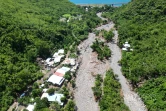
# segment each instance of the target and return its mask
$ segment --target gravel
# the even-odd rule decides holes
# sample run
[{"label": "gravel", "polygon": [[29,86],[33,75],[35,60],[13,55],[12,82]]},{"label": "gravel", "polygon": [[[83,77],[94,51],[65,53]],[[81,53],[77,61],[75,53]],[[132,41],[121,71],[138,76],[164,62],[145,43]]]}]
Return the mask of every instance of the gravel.
[{"label": "gravel", "polygon": [[[143,102],[139,96],[138,95],[138,94],[131,90],[131,88],[126,78],[122,75],[121,68],[118,64],[118,61],[121,60],[121,51],[119,47],[117,45],[118,37],[118,33],[114,28],[114,23],[112,22],[109,23],[101,26],[95,29],[97,30],[101,30],[103,29],[109,31],[110,29],[114,29],[115,30],[114,33],[115,35],[113,39],[113,42],[109,43],[108,44],[108,45],[112,52],[111,59],[103,62],[97,60],[97,54],[91,51],[93,50],[90,47],[95,39],[96,37],[94,33],[89,33],[88,39],[82,42],[78,47],[79,48],[81,53],[80,57],[81,61],[81,64],[78,70],[76,80],[76,88],[74,92],[74,97],[76,102],[77,108],[78,106],[78,111],[99,111],[100,109],[98,105],[98,102],[95,101],[92,90],[91,88],[94,86],[95,78],[94,76],[97,74],[101,74],[104,77],[105,72],[111,67],[112,68],[114,73],[118,75],[118,78],[121,85],[125,104],[128,106],[131,111],[147,111],[147,110]],[[96,14],[103,20],[108,20],[101,17],[101,13]]]},{"label": "gravel", "polygon": [[95,34],[91,33],[90,32],[88,39],[82,42],[78,47],[81,51],[81,55],[80,58],[82,58],[82,61],[77,73],[76,83],[76,87],[75,91],[74,96],[76,102],[77,108],[78,106],[78,111],[99,111],[99,109],[98,102],[95,101],[92,89],[93,85],[94,87],[95,79],[95,75],[97,74],[101,74],[103,77],[103,75],[110,67],[109,62],[102,62],[97,59],[97,55],[94,51],[93,53],[92,50],[90,47],[95,39]]}]

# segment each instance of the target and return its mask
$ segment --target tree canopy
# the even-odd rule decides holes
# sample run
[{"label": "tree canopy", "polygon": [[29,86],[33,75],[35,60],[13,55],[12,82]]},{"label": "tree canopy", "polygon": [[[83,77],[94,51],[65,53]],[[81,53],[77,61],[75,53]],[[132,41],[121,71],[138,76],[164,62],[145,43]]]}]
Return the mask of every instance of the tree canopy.
[{"label": "tree canopy", "polygon": [[[0,7],[0,53],[0,101],[0,111],[6,111],[9,106],[14,100],[18,98],[23,91],[36,80],[41,78],[44,75],[39,71],[40,67],[37,65],[36,60],[37,57],[41,57],[45,59],[50,56],[58,49],[63,48],[67,50],[72,43],[73,42],[79,43],[80,41],[86,39],[87,35],[91,28],[95,27],[96,25],[100,24],[101,20],[97,17],[93,10],[87,12],[81,7],[79,7],[71,3],[67,0],[15,0],[16,1],[10,0],[1,0]],[[69,22],[62,22],[59,20],[65,16],[62,15],[70,15],[72,16]],[[39,91],[35,90],[32,94],[35,96]]]},{"label": "tree canopy", "polygon": [[[164,92],[164,88],[157,85],[156,86],[157,82],[163,84],[163,86],[166,82],[166,80],[163,79],[166,73],[166,52],[165,48],[166,44],[166,2],[165,0],[131,0],[133,1],[126,5],[121,6],[123,7],[116,8],[110,12],[103,13],[105,14],[103,15],[114,21],[118,30],[119,34],[119,46],[122,47],[124,42],[128,41],[132,45],[133,49],[133,52],[123,52],[122,57],[123,55],[122,61],[121,59],[122,66],[122,70],[125,76],[131,81],[132,85],[136,88],[140,86],[139,83],[142,82],[146,81],[144,85],[140,87],[138,91],[140,95],[143,99],[145,103],[150,111],[163,110],[165,110],[165,101],[162,96],[165,96]],[[151,96],[146,95],[151,94],[156,96],[155,99]],[[158,96],[155,95],[158,93]]]}]

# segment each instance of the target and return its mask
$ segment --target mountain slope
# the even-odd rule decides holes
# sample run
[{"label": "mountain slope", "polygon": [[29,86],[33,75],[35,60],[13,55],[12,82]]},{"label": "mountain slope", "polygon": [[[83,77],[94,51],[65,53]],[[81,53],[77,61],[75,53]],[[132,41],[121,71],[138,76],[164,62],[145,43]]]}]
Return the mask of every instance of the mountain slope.
[{"label": "mountain slope", "polygon": [[[0,3],[0,64],[0,111],[6,111],[10,104],[17,98],[18,98],[23,91],[36,80],[41,78],[44,75],[39,71],[39,67],[35,61],[37,57],[41,57],[44,59],[48,57],[59,48],[63,48],[67,50],[74,40],[76,44],[85,38],[90,28],[95,27],[100,21],[94,13],[88,12],[86,14],[84,8],[80,8],[66,0],[14,0],[16,1],[10,0],[1,0]],[[76,20],[72,20],[68,23],[64,22],[60,22],[59,19],[65,14],[69,14],[75,17],[82,14],[82,21]],[[73,37],[73,33],[78,38]]]},{"label": "mountain slope", "polygon": [[[131,45],[134,50],[133,52],[123,52],[123,59],[121,60],[123,73],[130,81],[133,86],[137,88],[140,95],[144,101],[150,111],[162,110],[164,111],[166,107],[165,96],[166,92],[165,91],[165,86],[166,80],[163,79],[166,73],[166,53],[165,49],[166,43],[166,1],[164,0],[134,0],[128,4],[116,9],[112,13],[108,12],[104,14],[115,22],[119,32],[119,40],[120,38],[119,46],[122,47],[123,43],[127,40]],[[140,82],[145,82],[143,86],[140,87]]]}]

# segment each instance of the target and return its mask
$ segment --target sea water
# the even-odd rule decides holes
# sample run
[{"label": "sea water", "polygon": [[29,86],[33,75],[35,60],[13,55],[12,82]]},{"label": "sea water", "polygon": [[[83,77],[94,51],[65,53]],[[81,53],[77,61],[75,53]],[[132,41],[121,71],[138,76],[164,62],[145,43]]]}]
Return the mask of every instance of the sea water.
[{"label": "sea water", "polygon": [[110,4],[123,3],[127,3],[131,1],[132,0],[69,0],[75,4]]}]

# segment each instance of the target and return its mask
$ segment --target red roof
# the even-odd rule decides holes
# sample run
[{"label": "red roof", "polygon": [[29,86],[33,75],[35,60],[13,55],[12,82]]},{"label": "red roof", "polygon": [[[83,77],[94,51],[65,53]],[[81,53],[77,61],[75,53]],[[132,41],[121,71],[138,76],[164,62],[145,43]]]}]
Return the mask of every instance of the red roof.
[{"label": "red roof", "polygon": [[56,72],[53,74],[61,77],[65,76],[64,75],[64,74],[57,72]]}]

